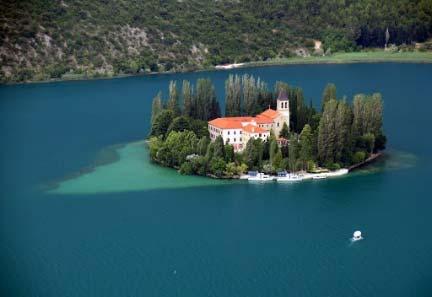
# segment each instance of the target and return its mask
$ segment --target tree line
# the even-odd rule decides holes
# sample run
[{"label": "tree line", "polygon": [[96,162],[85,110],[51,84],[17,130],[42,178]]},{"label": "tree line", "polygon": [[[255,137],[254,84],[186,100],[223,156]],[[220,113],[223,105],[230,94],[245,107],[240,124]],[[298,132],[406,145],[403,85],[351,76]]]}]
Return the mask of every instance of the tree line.
[{"label": "tree line", "polygon": [[[163,100],[160,92],[153,100],[150,138],[149,143],[151,159],[161,165],[176,168],[184,174],[210,175],[220,177],[231,177],[243,173],[247,170],[258,170],[268,173],[274,173],[281,170],[298,171],[315,171],[321,168],[326,168],[332,170],[362,162],[370,155],[384,149],[386,144],[386,138],[383,132],[383,103],[381,94],[377,93],[369,95],[363,94],[355,95],[350,104],[345,97],[338,99],[336,86],[328,83],[322,93],[320,110],[316,109],[311,103],[306,106],[302,89],[290,86],[284,82],[276,82],[273,91],[269,91],[266,83],[259,78],[247,75],[241,77],[230,75],[225,83],[226,97],[226,114],[232,116],[255,114],[269,107],[274,107],[277,94],[282,90],[288,93],[290,110],[290,130],[285,123],[280,134],[275,136],[272,131],[268,140],[250,139],[242,152],[235,152],[232,145],[224,143],[222,137],[218,136],[212,143],[209,138],[207,121],[220,116],[219,105],[215,94],[214,87],[210,80],[198,80],[195,88],[187,81],[183,81],[181,92],[176,88],[176,82],[170,82],[168,99]],[[288,145],[280,145],[277,138],[283,138],[287,140]]]}]

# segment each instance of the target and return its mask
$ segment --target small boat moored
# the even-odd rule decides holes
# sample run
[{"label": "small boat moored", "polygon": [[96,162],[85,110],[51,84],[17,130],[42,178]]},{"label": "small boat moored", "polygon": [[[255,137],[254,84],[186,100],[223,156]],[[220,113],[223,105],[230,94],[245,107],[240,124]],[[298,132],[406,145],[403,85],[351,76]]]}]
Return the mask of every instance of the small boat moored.
[{"label": "small boat moored", "polygon": [[295,174],[288,173],[285,171],[281,171],[283,172],[278,172],[278,176],[276,177],[276,181],[279,182],[291,182],[300,181],[304,178],[302,176]]},{"label": "small boat moored", "polygon": [[250,175],[248,179],[248,181],[255,182],[268,182],[273,181],[274,178],[271,176],[263,173],[259,173],[259,172],[255,174],[257,175],[252,176],[249,174]]}]

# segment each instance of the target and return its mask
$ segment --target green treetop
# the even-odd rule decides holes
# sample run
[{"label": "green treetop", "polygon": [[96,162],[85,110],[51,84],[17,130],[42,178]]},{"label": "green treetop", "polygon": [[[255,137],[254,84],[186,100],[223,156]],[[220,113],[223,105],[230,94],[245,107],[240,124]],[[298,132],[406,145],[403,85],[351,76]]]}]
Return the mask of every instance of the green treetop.
[{"label": "green treetop", "polygon": [[323,111],[325,107],[325,105],[326,103],[332,99],[336,100],[337,98],[336,92],[336,88],[335,84],[331,83],[328,83],[325,88],[323,92],[322,98],[322,102],[321,107]]}]

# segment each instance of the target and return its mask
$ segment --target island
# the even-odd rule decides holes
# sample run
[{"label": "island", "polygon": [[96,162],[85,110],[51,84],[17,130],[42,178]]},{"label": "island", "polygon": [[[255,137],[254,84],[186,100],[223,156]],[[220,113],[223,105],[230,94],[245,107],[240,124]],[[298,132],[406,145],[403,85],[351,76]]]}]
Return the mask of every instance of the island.
[{"label": "island", "polygon": [[286,176],[292,174],[294,179],[300,177],[325,177],[347,172],[351,169],[377,158],[385,148],[387,139],[383,131],[383,102],[381,94],[356,94],[350,104],[346,97],[338,98],[336,85],[328,83],[323,91],[321,106],[318,111],[310,102],[306,104],[302,88],[291,86],[281,81],[276,82],[273,91],[269,89],[268,84],[259,78],[246,74],[242,76],[231,74],[225,82],[225,116],[221,118],[221,111],[211,79],[198,79],[195,87],[187,80],[183,81],[180,91],[175,80],[170,82],[168,98],[164,99],[160,91],[152,102],[151,130],[147,143],[151,160],[160,165],[177,169],[181,174],[206,176],[217,178],[240,178],[249,172],[249,176],[259,174]]}]

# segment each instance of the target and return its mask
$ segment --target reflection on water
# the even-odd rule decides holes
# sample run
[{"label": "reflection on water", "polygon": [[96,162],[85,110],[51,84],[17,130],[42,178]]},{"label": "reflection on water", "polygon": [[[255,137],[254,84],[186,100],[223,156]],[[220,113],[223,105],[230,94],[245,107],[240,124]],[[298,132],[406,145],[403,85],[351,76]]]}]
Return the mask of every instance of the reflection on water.
[{"label": "reflection on water", "polygon": [[[93,165],[85,168],[79,172],[68,176],[59,182],[51,183],[48,189],[48,193],[65,194],[88,194],[150,190],[166,188],[179,188],[199,186],[219,185],[236,182],[240,183],[245,181],[234,181],[218,180],[194,176],[183,176],[179,174],[174,170],[158,166],[151,163],[148,157],[148,153],[144,141],[140,141],[121,146],[112,146],[101,151]],[[409,153],[397,151],[391,151],[382,157],[382,159],[349,175],[350,176],[369,174],[385,171],[401,169],[413,167],[416,163],[416,159],[415,155]],[[257,183],[254,187],[264,187],[268,185],[263,183]],[[298,183],[293,183],[286,186],[293,186]]]}]

